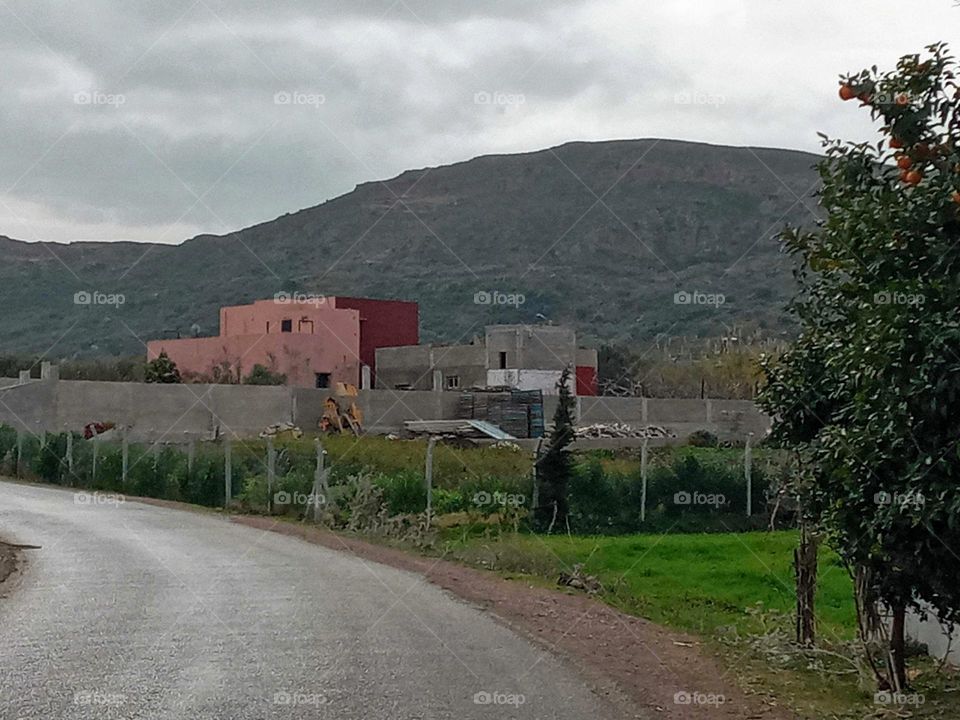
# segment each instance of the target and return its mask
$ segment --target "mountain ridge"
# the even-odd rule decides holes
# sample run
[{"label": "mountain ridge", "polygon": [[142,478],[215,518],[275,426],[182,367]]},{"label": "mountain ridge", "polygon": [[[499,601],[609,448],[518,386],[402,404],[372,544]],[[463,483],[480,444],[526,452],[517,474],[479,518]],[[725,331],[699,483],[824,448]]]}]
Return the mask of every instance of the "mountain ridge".
[{"label": "mountain ridge", "polygon": [[[813,167],[819,156],[796,150],[729,146],[652,138],[632,140],[576,141],[537,151],[482,156],[452,164],[407,170],[391,178],[360,183],[350,193],[223,235],[203,233],[175,245],[129,242],[27,243],[0,235],[0,299],[7,311],[0,315],[0,352],[43,352],[53,344],[53,357],[142,352],[140,341],[200,325],[203,334],[216,334],[217,307],[270,296],[281,290],[402,298],[420,301],[424,339],[455,341],[489,322],[534,322],[538,316],[575,325],[587,342],[614,341],[641,345],[659,333],[716,335],[735,325],[778,334],[787,327],[781,307],[792,292],[789,264],[772,237],[784,225],[810,223],[817,177]],[[83,289],[126,295],[121,307],[73,306],[73,293]],[[518,307],[479,305],[472,300],[479,291],[522,294],[526,301]],[[675,292],[724,294],[725,303],[711,308],[673,302]]]}]

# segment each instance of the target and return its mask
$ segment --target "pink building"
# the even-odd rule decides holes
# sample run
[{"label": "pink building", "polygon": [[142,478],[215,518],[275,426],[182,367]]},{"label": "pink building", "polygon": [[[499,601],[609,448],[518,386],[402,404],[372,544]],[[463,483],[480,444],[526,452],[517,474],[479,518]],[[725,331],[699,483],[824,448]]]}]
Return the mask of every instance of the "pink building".
[{"label": "pink building", "polygon": [[[227,374],[235,381],[246,377],[258,363],[272,372],[287,375],[287,384],[305,387],[332,387],[338,382],[362,385],[362,365],[371,365],[377,346],[416,345],[418,341],[418,307],[416,303],[398,301],[327,297],[292,299],[282,295],[274,299],[256,301],[250,305],[223,307],[220,311],[220,336],[212,337],[154,340],[147,343],[147,359],[153,360],[162,352],[166,352],[187,380],[214,381]],[[381,330],[380,317],[389,319],[389,334]]]}]

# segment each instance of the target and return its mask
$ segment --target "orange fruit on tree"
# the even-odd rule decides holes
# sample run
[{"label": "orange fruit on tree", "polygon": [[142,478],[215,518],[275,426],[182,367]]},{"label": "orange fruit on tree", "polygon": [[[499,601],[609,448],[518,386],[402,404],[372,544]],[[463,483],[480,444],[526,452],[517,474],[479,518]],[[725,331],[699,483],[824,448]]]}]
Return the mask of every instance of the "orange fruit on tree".
[{"label": "orange fruit on tree", "polygon": [[889,142],[889,147],[895,149],[899,149],[903,147],[903,144],[901,140],[895,137],[892,137]]},{"label": "orange fruit on tree", "polygon": [[919,171],[915,170],[907,171],[904,178],[905,182],[912,185],[916,185],[920,183],[923,177]]},{"label": "orange fruit on tree", "polygon": [[911,159],[906,155],[900,155],[897,159],[897,166],[902,170],[909,170],[912,165]]},{"label": "orange fruit on tree", "polygon": [[899,93],[895,98],[895,103],[899,106],[906,106],[909,102],[909,96],[905,93]]},{"label": "orange fruit on tree", "polygon": [[839,96],[845,101],[851,100],[856,97],[856,93],[850,85],[841,85],[839,92]]},{"label": "orange fruit on tree", "polygon": [[951,200],[956,204],[960,205],[960,191],[954,191],[951,195]]}]

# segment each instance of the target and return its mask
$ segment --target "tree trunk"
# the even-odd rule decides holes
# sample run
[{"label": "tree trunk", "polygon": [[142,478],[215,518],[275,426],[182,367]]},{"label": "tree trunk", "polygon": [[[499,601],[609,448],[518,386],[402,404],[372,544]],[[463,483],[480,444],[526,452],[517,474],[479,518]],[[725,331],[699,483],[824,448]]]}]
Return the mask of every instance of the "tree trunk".
[{"label": "tree trunk", "polygon": [[893,616],[890,633],[890,679],[896,691],[901,692],[907,687],[905,649],[905,604],[901,602],[892,607]]},{"label": "tree trunk", "polygon": [[815,598],[817,571],[817,561],[818,539],[810,533],[806,522],[801,522],[799,547],[795,549],[794,554],[796,593],[796,640],[798,644],[812,647],[815,643]]}]

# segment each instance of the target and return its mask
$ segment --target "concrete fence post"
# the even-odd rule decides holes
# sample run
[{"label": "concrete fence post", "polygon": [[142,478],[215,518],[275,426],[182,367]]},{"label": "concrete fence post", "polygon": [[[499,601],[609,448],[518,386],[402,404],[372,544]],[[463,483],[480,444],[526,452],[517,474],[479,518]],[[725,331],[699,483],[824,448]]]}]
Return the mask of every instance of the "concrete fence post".
[{"label": "concrete fence post", "polygon": [[315,475],[313,489],[313,520],[318,523],[321,518],[321,506],[329,503],[329,493],[328,472],[325,468],[325,456],[326,452],[319,438],[315,438],[316,464]]},{"label": "concrete fence post", "polygon": [[91,485],[96,486],[98,463],[99,447],[100,443],[97,436],[95,435],[91,439],[92,449]]},{"label": "concrete fence post", "polygon": [[230,437],[227,434],[224,438],[224,463],[225,483],[224,487],[225,495],[224,507],[227,508],[232,498],[232,446]]},{"label": "concrete fence post", "polygon": [[647,485],[648,465],[648,448],[649,438],[644,436],[641,448],[641,497],[640,516],[641,522],[645,522],[646,512]]},{"label": "concrete fence post", "polygon": [[16,477],[19,478],[22,476],[23,439],[23,429],[18,427],[17,429],[16,446]]},{"label": "concrete fence post", "polygon": [[192,475],[194,469],[196,449],[196,442],[194,438],[191,438],[188,443],[187,456],[188,474]]},{"label": "concrete fence post", "polygon": [[23,385],[29,383],[31,379],[30,370],[20,370],[18,377],[18,384]]},{"label": "concrete fence post", "polygon": [[73,432],[68,430],[66,440],[66,460],[68,472],[70,476],[70,481],[72,484],[72,479],[74,467],[73,448]]},{"label": "concrete fence post", "polygon": [[648,400],[645,396],[641,398],[641,413],[642,423],[645,427],[648,423]]},{"label": "concrete fence post", "polygon": [[127,429],[124,427],[121,432],[121,486],[125,492],[128,488],[129,472],[129,441]]},{"label": "concrete fence post", "polygon": [[273,497],[275,478],[275,467],[276,455],[273,437],[267,437],[267,475],[268,497],[268,514],[272,514],[273,510]]},{"label": "concrete fence post", "polygon": [[431,436],[428,442],[426,454],[425,476],[426,488],[426,525],[429,530],[431,522],[432,508],[432,489],[433,467],[433,459],[434,449],[436,442],[436,437]]},{"label": "concrete fence post", "polygon": [[535,513],[539,504],[539,493],[540,477],[539,464],[541,459],[542,449],[544,438],[541,436],[538,440],[534,454],[534,459],[532,471],[533,479],[532,497],[531,510]]},{"label": "concrete fence post", "polygon": [[750,517],[752,513],[752,447],[753,433],[749,433],[746,439],[744,457],[744,474],[746,486],[746,516]]}]

